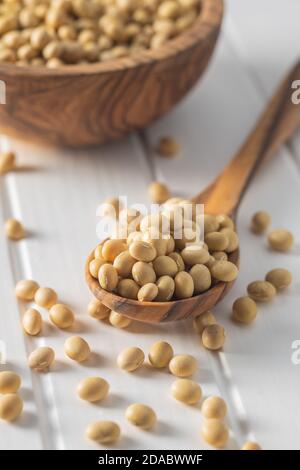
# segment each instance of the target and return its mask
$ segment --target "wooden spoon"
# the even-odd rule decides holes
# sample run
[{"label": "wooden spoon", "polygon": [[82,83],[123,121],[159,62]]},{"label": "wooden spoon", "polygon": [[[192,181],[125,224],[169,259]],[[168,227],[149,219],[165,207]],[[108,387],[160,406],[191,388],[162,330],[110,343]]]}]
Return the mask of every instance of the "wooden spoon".
[{"label": "wooden spoon", "polygon": [[[300,105],[293,104],[291,99],[292,91],[291,85],[294,80],[300,79],[300,61],[292,70],[276,92],[269,103],[254,129],[233,159],[218,177],[203,191],[192,199],[193,203],[205,204],[205,212],[212,214],[227,214],[235,219],[238,208],[246,189],[260,164],[274,153],[293,133],[300,125]],[[86,280],[93,295],[112,310],[138,321],[153,323],[175,321],[198,315],[211,309],[227,294],[234,282],[228,283],[220,282],[202,294],[186,299],[167,302],[141,302],[124,298],[104,290],[100,286],[97,280],[92,277],[89,272],[89,263],[93,258],[93,252],[88,258],[86,264]],[[229,260],[239,265],[239,249],[230,255]]]}]

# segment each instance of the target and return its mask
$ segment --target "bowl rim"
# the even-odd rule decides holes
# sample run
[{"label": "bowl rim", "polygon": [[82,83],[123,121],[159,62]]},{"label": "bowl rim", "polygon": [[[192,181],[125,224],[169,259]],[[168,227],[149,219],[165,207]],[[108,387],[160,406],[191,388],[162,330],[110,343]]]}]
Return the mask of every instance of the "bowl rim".
[{"label": "bowl rim", "polygon": [[199,16],[193,25],[184,32],[168,42],[158,49],[142,51],[131,57],[126,57],[103,62],[79,65],[70,65],[55,69],[50,69],[44,66],[19,66],[12,64],[0,63],[0,78],[2,74],[14,76],[29,76],[33,77],[44,76],[59,76],[63,77],[70,76],[95,75],[121,71],[125,69],[133,69],[141,66],[163,61],[170,58],[182,52],[193,48],[199,41],[206,42],[218,30],[222,22],[224,10],[224,0],[201,0],[202,4]]}]

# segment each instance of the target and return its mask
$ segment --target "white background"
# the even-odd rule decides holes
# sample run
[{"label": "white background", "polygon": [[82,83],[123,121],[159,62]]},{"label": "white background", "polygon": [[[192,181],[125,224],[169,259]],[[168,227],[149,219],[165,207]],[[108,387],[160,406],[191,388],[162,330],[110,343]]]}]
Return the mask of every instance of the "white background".
[{"label": "white background", "polygon": [[[23,169],[0,179],[0,225],[9,217],[21,218],[30,233],[26,239],[18,243],[7,242],[1,230],[0,239],[0,339],[6,342],[8,363],[0,369],[11,369],[20,373],[23,380],[21,393],[24,400],[24,412],[21,419],[12,424],[0,422],[0,449],[91,449],[96,447],[84,439],[85,428],[92,420],[113,419],[120,423],[123,437],[114,448],[153,449],[206,449],[199,435],[201,424],[200,407],[188,407],[175,402],[169,395],[173,379],[167,372],[154,371],[146,367],[131,375],[116,369],[115,360],[120,349],[132,345],[141,346],[146,353],[153,341],[161,338],[170,341],[177,353],[192,353],[199,361],[199,371],[196,377],[203,389],[204,395],[221,394],[229,405],[229,423],[232,436],[228,448],[237,449],[249,438],[259,441],[264,449],[300,449],[299,399],[300,395],[300,367],[291,363],[292,342],[300,338],[300,264],[300,229],[299,206],[300,172],[300,141],[297,137],[260,171],[246,195],[239,212],[238,227],[241,239],[241,273],[234,289],[214,312],[229,334],[223,352],[212,354],[203,349],[189,322],[159,326],[135,324],[126,331],[117,330],[107,324],[90,319],[85,312],[90,295],[84,281],[83,269],[85,258],[96,242],[96,206],[107,197],[127,194],[131,202],[147,202],[147,184],[154,179],[164,180],[176,195],[190,196],[199,191],[221,170],[247,135],[279,80],[300,54],[299,0],[228,0],[222,34],[212,62],[203,80],[174,111],[151,127],[145,134],[150,148],[145,152],[140,135],[134,135],[124,141],[89,151],[64,151],[31,146],[1,138],[1,149],[15,149]],[[87,339],[94,353],[88,364],[76,365],[63,355],[63,341],[70,333],[57,330],[47,322],[47,315],[44,311],[45,325],[42,337],[32,339],[24,336],[19,322],[25,307],[16,301],[13,291],[16,281],[22,278],[34,278],[42,285],[55,287],[61,301],[71,305],[77,315],[77,324],[73,331]],[[292,270],[294,282],[288,292],[280,294],[270,305],[260,306],[257,321],[250,327],[237,326],[230,321],[230,312],[233,299],[244,294],[248,281],[262,278],[269,269],[279,266]],[[269,251],[263,238],[252,235],[248,229],[250,216],[258,209],[267,209],[272,215],[274,227],[286,227],[294,232],[297,244],[290,254],[274,254]],[[111,394],[105,402],[95,405],[80,401],[74,392],[80,378],[94,374],[102,375],[111,383]],[[125,423],[124,412],[127,406],[136,401],[152,405],[158,416],[158,425],[152,432],[142,432]],[[49,345],[55,349],[58,361],[52,372],[45,375],[31,374],[26,365],[27,356],[37,345]],[[175,136],[182,145],[181,156],[173,160],[164,160],[154,156],[151,148],[163,134]]]}]

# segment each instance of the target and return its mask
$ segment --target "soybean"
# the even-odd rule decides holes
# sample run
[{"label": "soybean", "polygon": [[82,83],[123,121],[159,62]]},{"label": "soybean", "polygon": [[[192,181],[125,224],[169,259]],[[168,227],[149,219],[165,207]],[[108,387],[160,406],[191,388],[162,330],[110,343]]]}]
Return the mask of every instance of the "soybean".
[{"label": "soybean", "polygon": [[152,408],[148,406],[143,404],[136,403],[131,405],[126,409],[125,416],[128,421],[132,424],[143,429],[147,430],[152,428],[155,424],[157,420],[156,415]]},{"label": "soybean", "polygon": [[128,372],[131,372],[136,370],[142,366],[144,362],[145,358],[144,352],[139,348],[135,347],[130,347],[125,349],[118,355],[117,362],[118,367]]},{"label": "soybean", "polygon": [[29,367],[37,371],[38,372],[43,372],[48,371],[50,367],[54,362],[55,358],[55,354],[53,349],[49,347],[40,347],[36,349],[29,355],[28,362]]},{"label": "soybean", "polygon": [[225,338],[226,338],[224,329],[221,325],[217,324],[213,324],[205,327],[202,334],[202,342],[205,348],[213,351],[218,350],[222,348],[225,342]]},{"label": "soybean", "polygon": [[194,292],[194,282],[192,276],[188,273],[184,271],[178,273],[175,277],[175,295],[177,299],[183,299],[192,297],[192,296]]},{"label": "soybean", "polygon": [[268,242],[270,247],[274,250],[282,252],[286,252],[290,250],[294,244],[294,238],[293,234],[289,231],[284,229],[276,229],[269,233],[268,238]]},{"label": "soybean", "polygon": [[14,241],[17,241],[25,237],[25,230],[22,224],[19,220],[15,219],[8,219],[5,223],[5,231],[7,238],[8,238]]},{"label": "soybean", "polygon": [[164,341],[158,341],[152,345],[149,352],[148,357],[150,363],[153,367],[158,368],[163,368],[168,366],[170,362],[174,355],[174,352],[172,346],[168,343]]},{"label": "soybean", "polygon": [[98,278],[100,286],[104,289],[110,292],[114,290],[117,286],[118,282],[118,273],[116,269],[110,264],[105,263],[101,266],[99,271]]},{"label": "soybean", "polygon": [[49,309],[55,304],[57,303],[58,298],[57,294],[52,288],[46,287],[40,287],[35,293],[34,300],[37,305],[44,308]]},{"label": "soybean", "polygon": [[82,362],[88,359],[91,353],[91,351],[88,343],[82,338],[78,336],[74,336],[67,338],[67,339],[64,344],[64,350],[66,355],[71,359],[78,362]]},{"label": "soybean", "polygon": [[169,369],[172,374],[178,377],[183,378],[191,376],[196,372],[197,368],[197,363],[196,359],[192,356],[187,354],[183,354],[181,355],[175,355],[171,360],[169,364]]},{"label": "soybean", "polygon": [[110,421],[98,421],[89,425],[86,431],[86,437],[91,440],[95,441],[102,444],[110,444],[115,442],[119,439],[121,431],[119,426],[117,423]]},{"label": "soybean", "polygon": [[73,325],[75,321],[75,317],[73,312],[72,311],[69,307],[63,304],[55,304],[50,308],[49,313],[50,320],[59,328],[64,329],[69,328]]},{"label": "soybean", "polygon": [[193,321],[193,325],[195,332],[201,335],[202,335],[204,328],[210,325],[216,324],[218,322],[217,321],[214,315],[209,311],[206,312],[196,317]]},{"label": "soybean", "polygon": [[12,371],[1,371],[0,374],[0,394],[3,394],[16,393],[19,389],[21,385],[21,378],[19,375]]},{"label": "soybean", "polygon": [[36,309],[32,308],[31,308],[27,310],[26,311],[22,319],[22,325],[25,332],[30,335],[34,336],[39,334],[42,328],[42,319],[41,315]]},{"label": "soybean", "polygon": [[32,280],[21,280],[16,284],[15,291],[16,297],[22,300],[28,301],[33,300],[36,292],[39,288],[39,287],[38,283]]},{"label": "soybean", "polygon": [[236,279],[236,278],[238,274],[238,269],[235,264],[229,261],[217,261],[212,265],[210,270],[213,277],[214,278],[219,281],[227,282],[231,282]]},{"label": "soybean", "polygon": [[154,283],[156,280],[156,274],[152,266],[145,262],[139,261],[134,264],[134,265],[132,269],[132,274],[133,278],[139,286],[142,286],[148,283]]},{"label": "soybean", "polygon": [[124,328],[128,327],[132,322],[133,321],[129,318],[117,312],[113,311],[112,310],[109,316],[109,320],[112,326],[123,329]]},{"label": "soybean", "polygon": [[166,200],[170,198],[170,192],[168,188],[165,184],[155,181],[150,184],[148,189],[150,198],[153,203],[159,204],[163,204]]},{"label": "soybean", "polygon": [[271,218],[269,214],[265,211],[257,211],[253,216],[251,220],[251,229],[253,233],[257,234],[261,234],[265,232],[269,226],[271,222]]},{"label": "soybean", "polygon": [[138,298],[138,293],[140,288],[139,286],[134,280],[130,279],[123,279],[119,281],[117,288],[117,293],[121,296],[129,299],[133,299],[134,300]]},{"label": "soybean", "polygon": [[9,393],[0,397],[0,419],[7,421],[13,421],[17,419],[21,414],[23,409],[23,401],[18,395],[14,393]]},{"label": "soybean", "polygon": [[233,319],[239,322],[248,324],[252,322],[256,318],[257,312],[257,307],[255,301],[251,298],[247,296],[237,298],[233,304],[232,310],[233,314]]},{"label": "soybean", "polygon": [[216,448],[223,448],[227,444],[229,437],[229,432],[227,427],[225,423],[218,419],[208,419],[210,420],[205,420],[202,426],[201,433],[202,437],[207,443]]},{"label": "soybean", "polygon": [[276,293],[276,290],[274,286],[270,282],[266,281],[254,281],[249,284],[247,288],[248,294],[254,301],[263,302],[268,302],[272,300]]},{"label": "soybean", "polygon": [[138,300],[144,302],[148,302],[152,301],[157,297],[158,293],[158,288],[156,284],[152,283],[148,283],[141,287],[138,292]]},{"label": "soybean", "polygon": [[290,285],[292,281],[292,277],[291,273],[287,269],[281,268],[277,268],[270,271],[266,274],[265,280],[269,282],[274,286],[276,290],[281,290],[286,288]]},{"label": "soybean", "polygon": [[173,296],[175,289],[175,283],[173,279],[169,276],[161,276],[156,282],[156,284],[158,288],[158,293],[155,300],[158,301],[163,302],[171,300]]},{"label": "soybean", "polygon": [[196,295],[201,293],[204,292],[210,288],[212,282],[211,277],[210,271],[209,271],[208,267],[202,264],[195,264],[191,269],[189,272],[193,280],[194,284],[194,294]]},{"label": "soybean", "polygon": [[110,313],[110,309],[97,299],[92,299],[89,303],[87,309],[89,315],[96,319],[101,320],[102,320],[108,317]]},{"label": "soybean", "polygon": [[171,391],[173,397],[177,400],[190,405],[194,404],[200,401],[202,396],[202,391],[200,386],[195,382],[189,379],[178,379],[172,384]]},{"label": "soybean", "polygon": [[91,402],[95,402],[100,401],[106,398],[109,392],[109,386],[108,382],[104,379],[100,377],[88,377],[81,380],[77,388],[77,393],[80,398],[87,401]]},{"label": "soybean", "polygon": [[204,401],[202,405],[201,410],[203,417],[207,419],[220,419],[220,420],[224,419],[227,413],[227,406],[225,402],[221,397],[215,396],[211,396]]}]

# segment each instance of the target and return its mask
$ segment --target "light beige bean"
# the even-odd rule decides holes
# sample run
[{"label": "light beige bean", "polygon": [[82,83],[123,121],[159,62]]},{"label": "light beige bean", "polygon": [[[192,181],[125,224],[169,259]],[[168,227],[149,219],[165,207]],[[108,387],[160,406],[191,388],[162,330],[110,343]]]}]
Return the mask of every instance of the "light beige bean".
[{"label": "light beige bean", "polygon": [[276,251],[285,252],[289,251],[293,246],[294,244],[294,238],[293,234],[289,231],[284,229],[276,229],[269,233],[268,238],[268,242],[270,247]]},{"label": "light beige bean", "polygon": [[281,290],[286,288],[291,284],[292,280],[292,274],[287,269],[281,268],[275,268],[267,273],[265,279],[265,280],[269,282],[274,286],[276,290]]},{"label": "light beige bean", "polygon": [[57,327],[62,329],[69,328],[73,325],[75,321],[75,317],[74,314],[71,309],[67,306],[63,304],[55,304],[50,308],[49,312],[49,316],[52,323],[56,325]]},{"label": "light beige bean", "polygon": [[229,242],[228,238],[225,233],[219,232],[211,232],[205,235],[205,243],[207,244],[209,251],[222,251],[227,249]]},{"label": "light beige bean", "polygon": [[157,420],[156,415],[152,408],[148,406],[143,404],[136,403],[131,405],[126,409],[125,416],[128,421],[132,424],[143,429],[147,430],[152,428],[155,424]]},{"label": "light beige bean", "polygon": [[25,332],[30,335],[34,336],[39,334],[42,328],[42,319],[41,315],[36,309],[32,308],[31,308],[27,310],[26,311],[22,319],[22,325]]},{"label": "light beige bean", "polygon": [[209,311],[206,312],[196,317],[193,321],[193,326],[196,333],[202,335],[204,328],[210,325],[216,324],[218,322],[217,321],[214,315]]},{"label": "light beige bean", "polygon": [[209,252],[204,248],[200,246],[196,245],[188,245],[181,251],[181,255],[184,261],[187,265],[192,266],[196,264],[204,264],[208,261],[209,257]]},{"label": "light beige bean", "polygon": [[82,399],[91,402],[95,402],[100,401],[106,398],[109,392],[109,385],[107,381],[103,378],[94,376],[95,377],[88,377],[81,380],[77,388],[77,395]]},{"label": "light beige bean", "polygon": [[119,281],[117,288],[117,293],[121,296],[130,299],[136,300],[138,297],[138,293],[140,288],[138,284],[132,279],[123,279]]},{"label": "light beige bean", "polygon": [[163,238],[162,238],[161,234],[157,233],[153,230],[151,232],[151,230],[143,233],[143,240],[146,241],[152,245],[156,251],[157,256],[165,255],[167,254],[168,246],[168,240]]},{"label": "light beige bean", "polygon": [[7,237],[11,240],[16,241],[21,239],[24,238],[25,234],[25,230],[21,222],[15,219],[8,219],[5,223],[5,233]]},{"label": "light beige bean", "polygon": [[175,252],[171,252],[168,256],[174,260],[177,266],[177,268],[178,272],[186,270],[185,269],[185,264],[182,257],[179,253]]},{"label": "light beige bean", "polygon": [[32,280],[26,279],[28,280],[23,280],[19,281],[16,285],[15,290],[16,297],[22,300],[29,301],[34,299],[35,294],[39,287],[38,283]]},{"label": "light beige bean", "polygon": [[139,261],[148,262],[153,261],[157,254],[155,248],[149,243],[145,241],[134,241],[130,244],[129,249],[129,251],[132,257]]},{"label": "light beige bean", "polygon": [[121,431],[119,426],[117,423],[110,421],[98,421],[89,425],[86,431],[86,437],[89,439],[102,444],[110,444],[115,442],[119,439]]},{"label": "light beige bean", "polygon": [[34,298],[35,303],[39,306],[44,308],[49,309],[55,304],[57,303],[58,298],[57,294],[52,288],[46,287],[40,287],[36,292]]},{"label": "light beige bean", "polygon": [[196,264],[190,269],[189,273],[193,279],[194,285],[194,295],[200,294],[201,293],[209,289],[211,285],[211,275],[209,270],[206,265],[200,264]]},{"label": "light beige bean", "polygon": [[174,352],[172,346],[168,343],[164,341],[156,341],[151,347],[148,356],[149,361],[152,366],[156,368],[163,368],[168,366],[170,362],[174,355]]},{"label": "light beige bean", "polygon": [[124,251],[122,251],[114,260],[113,265],[121,277],[126,278],[130,277],[132,272],[132,268],[136,261],[130,254],[128,250]]},{"label": "light beige bean", "polygon": [[90,357],[91,351],[88,343],[82,338],[78,336],[74,336],[67,338],[67,339],[64,344],[64,350],[66,355],[71,359],[78,362],[82,362],[86,360]]},{"label": "light beige bean", "polygon": [[117,312],[113,311],[112,310],[109,316],[109,320],[112,326],[123,329],[124,328],[128,327],[132,322],[133,321],[129,318]]},{"label": "light beige bean", "polygon": [[158,288],[158,293],[155,300],[158,301],[163,302],[171,300],[173,296],[175,289],[175,283],[173,279],[169,276],[161,276],[156,282],[156,284]]},{"label": "light beige bean", "polygon": [[123,242],[122,240],[114,239],[112,240],[108,240],[103,244],[102,251],[102,256],[105,261],[113,263],[115,259],[121,252],[125,251],[127,247],[126,246]]},{"label": "light beige bean", "polygon": [[228,429],[226,425],[223,421],[216,419],[208,419],[210,420],[205,420],[202,426],[201,433],[202,437],[207,443],[216,448],[223,448],[227,444],[229,437],[229,433]]},{"label": "light beige bean", "polygon": [[226,261],[228,260],[228,256],[227,253],[226,253],[222,251],[216,251],[212,253],[212,255],[215,259],[217,261],[221,260],[224,261],[224,260]]},{"label": "light beige bean", "polygon": [[225,250],[227,253],[231,253],[239,248],[239,240],[238,236],[236,232],[229,228],[224,228],[222,229],[221,229],[220,233],[225,235],[226,236],[228,240],[228,244]]},{"label": "light beige bean", "polygon": [[229,261],[216,261],[211,267],[211,274],[216,280],[226,282],[230,282],[236,279],[236,278],[238,274],[238,269],[235,264]]},{"label": "light beige bean", "polygon": [[257,314],[257,308],[256,304],[252,298],[245,296],[244,297],[237,298],[233,304],[232,310],[233,314],[233,318],[234,320],[239,322],[248,324],[252,322],[256,318]]},{"label": "light beige bean", "polygon": [[135,371],[143,365],[145,358],[144,352],[139,348],[135,347],[129,347],[125,349],[118,355],[117,360],[117,364],[119,368],[129,372]]},{"label": "light beige bean", "polygon": [[87,309],[88,313],[90,316],[99,320],[103,320],[109,316],[111,310],[107,307],[101,302],[97,299],[91,299],[91,300],[88,305]]},{"label": "light beige bean", "polygon": [[205,234],[212,232],[215,232],[219,230],[220,224],[216,216],[211,215],[209,214],[205,214],[204,217],[204,230]]},{"label": "light beige bean", "polygon": [[150,184],[148,188],[149,195],[152,202],[158,204],[162,204],[167,200],[170,198],[170,192],[168,188],[165,184],[155,181]]},{"label": "light beige bean", "polygon": [[138,300],[144,302],[150,302],[154,300],[157,297],[158,293],[158,288],[156,284],[152,283],[148,283],[141,287],[138,292]]},{"label": "light beige bean", "polygon": [[132,274],[133,278],[139,286],[142,286],[148,283],[154,283],[156,280],[156,274],[153,268],[150,264],[148,264],[145,262],[140,261],[135,263],[132,269]]},{"label": "light beige bean", "polygon": [[118,282],[118,273],[116,269],[111,265],[106,263],[101,266],[99,271],[98,278],[100,286],[104,289],[110,292],[114,290],[117,286]]},{"label": "light beige bean", "polygon": [[257,211],[253,216],[251,220],[251,229],[253,233],[257,234],[261,234],[265,232],[269,226],[271,222],[271,218],[269,214],[267,212],[263,211]]},{"label": "light beige bean", "polygon": [[223,229],[224,228],[228,228],[234,230],[234,224],[233,220],[227,215],[225,214],[221,214],[216,216],[216,219],[219,224],[219,230]]},{"label": "light beige bean", "polygon": [[49,347],[39,347],[30,353],[28,360],[28,363],[29,367],[37,371],[38,372],[44,372],[48,371],[50,367],[54,362],[55,358],[55,354],[53,349]]},{"label": "light beige bean", "polygon": [[175,355],[171,360],[169,364],[169,369],[172,374],[178,377],[183,378],[188,377],[192,375],[196,372],[197,368],[197,363],[196,359],[192,356],[187,354],[183,354],[179,355]]},{"label": "light beige bean", "polygon": [[168,256],[164,255],[160,256],[158,256],[153,262],[153,267],[157,277],[160,277],[166,275],[173,277],[177,274],[178,270],[178,267],[176,263],[173,259]]},{"label": "light beige bean", "polygon": [[195,382],[189,379],[177,379],[172,385],[171,390],[172,396],[177,400],[189,405],[192,405],[200,401],[202,396],[202,391],[200,385]]},{"label": "light beige bean", "polygon": [[98,277],[99,272],[100,268],[103,264],[106,264],[106,261],[102,258],[94,258],[89,264],[89,271],[92,276],[97,279]]},{"label": "light beige bean", "polygon": [[217,324],[212,324],[205,327],[202,334],[202,341],[203,345],[206,349],[213,350],[213,351],[221,349],[224,345],[226,337],[225,332],[225,330],[221,325]]},{"label": "light beige bean", "polygon": [[201,410],[203,417],[207,419],[218,419],[223,420],[225,417],[227,413],[227,406],[225,402],[221,397],[215,396],[211,396],[204,401],[202,405]]},{"label": "light beige bean", "polygon": [[175,277],[175,295],[177,299],[183,299],[187,298],[192,297],[192,296],[194,292],[194,282],[192,276],[188,273],[184,271],[178,273]]},{"label": "light beige bean", "polygon": [[0,397],[0,419],[7,421],[13,421],[17,419],[21,414],[23,409],[23,402],[21,398],[16,394],[12,393],[8,393]]},{"label": "light beige bean", "polygon": [[268,302],[272,300],[276,293],[276,289],[275,288],[270,282],[266,281],[254,281],[249,284],[247,288],[248,294],[254,301],[263,302]]},{"label": "light beige bean", "polygon": [[254,451],[258,450],[262,450],[261,446],[258,443],[250,441],[246,441],[248,442],[245,442],[241,449],[242,450],[254,450]]},{"label": "light beige bean", "polygon": [[16,393],[19,389],[21,385],[21,377],[16,373],[12,371],[0,371],[0,394]]}]

